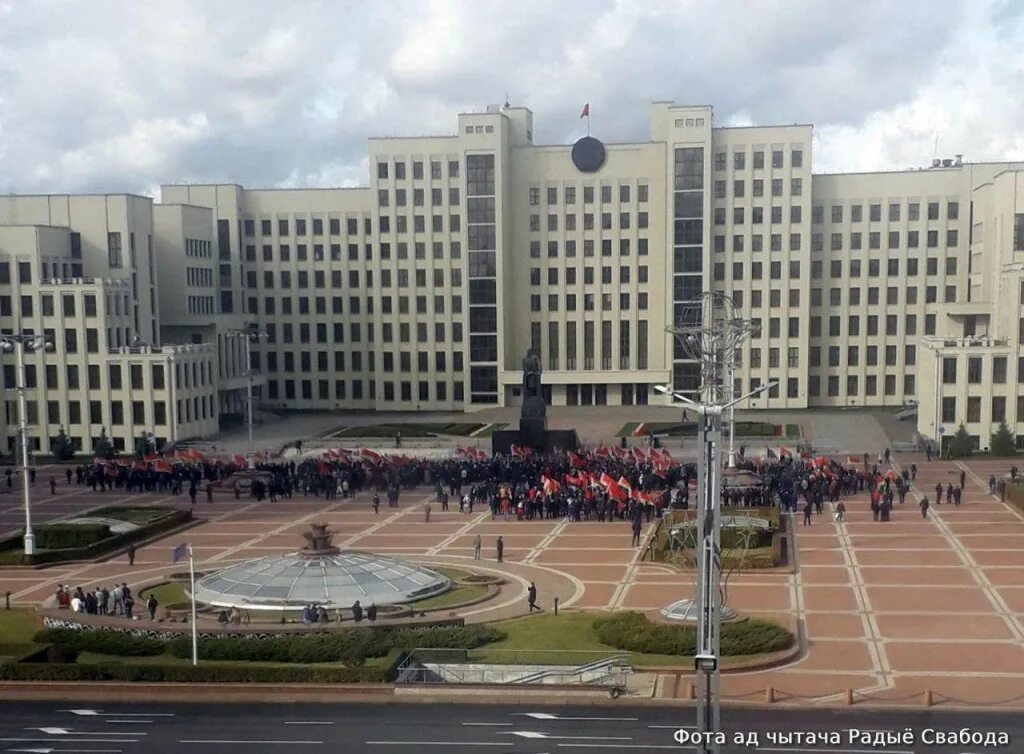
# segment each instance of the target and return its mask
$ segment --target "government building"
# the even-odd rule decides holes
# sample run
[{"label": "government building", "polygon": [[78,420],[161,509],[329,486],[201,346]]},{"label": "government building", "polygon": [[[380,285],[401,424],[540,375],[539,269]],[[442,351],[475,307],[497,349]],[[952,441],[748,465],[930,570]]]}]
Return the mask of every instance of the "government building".
[{"label": "government building", "polygon": [[[715,127],[712,108],[657,102],[650,107],[650,139],[634,143],[534,144],[532,111],[507,105],[458,115],[456,132],[446,136],[369,139],[369,185],[359,188],[249,189],[235,184],[162,186],[159,203],[138,195],[0,196],[0,330],[47,334],[54,351],[26,354],[30,436],[39,449],[63,428],[87,452],[104,431],[121,449],[145,432],[161,443],[214,434],[224,420],[244,415],[247,380],[253,378],[263,408],[465,411],[517,404],[523,354],[534,347],[542,359],[546,395],[553,406],[665,404],[657,384],[690,393],[700,387],[700,371],[667,333],[686,303],[709,291],[727,292],[754,329],[737,357],[733,387],[744,392],[771,381],[778,384],[749,404],[753,408],[918,406],[918,433],[935,442],[963,423],[981,448],[1001,420],[1024,433],[1024,283],[1024,163],[971,163],[947,158],[913,170],[844,174],[813,174],[812,126]],[[17,400],[9,391],[4,417],[8,448],[17,438]],[[5,388],[16,386],[14,358],[0,360]],[[245,365],[245,330],[265,332]]]}]

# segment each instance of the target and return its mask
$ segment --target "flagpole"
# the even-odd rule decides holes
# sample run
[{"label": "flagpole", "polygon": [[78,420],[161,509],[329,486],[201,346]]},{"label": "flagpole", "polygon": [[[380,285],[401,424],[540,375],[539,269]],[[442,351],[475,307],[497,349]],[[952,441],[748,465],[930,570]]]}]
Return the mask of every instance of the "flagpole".
[{"label": "flagpole", "polygon": [[197,634],[196,615],[196,598],[195,575],[193,546],[189,543],[188,547],[189,553],[190,579],[191,597],[191,625],[192,647],[192,664],[194,668],[198,663],[198,648],[197,644],[198,640]]}]

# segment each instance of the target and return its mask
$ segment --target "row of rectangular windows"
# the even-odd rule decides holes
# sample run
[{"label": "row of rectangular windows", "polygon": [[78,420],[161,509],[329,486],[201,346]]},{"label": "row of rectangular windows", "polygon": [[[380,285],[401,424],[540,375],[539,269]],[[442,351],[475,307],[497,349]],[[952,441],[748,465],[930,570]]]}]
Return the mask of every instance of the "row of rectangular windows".
[{"label": "row of rectangular windows", "polygon": [[[377,162],[377,178],[383,180],[388,179],[393,171],[395,181],[406,179],[407,169],[405,160],[395,160],[391,162],[381,160]],[[442,179],[442,171],[444,163],[440,160],[430,160],[429,165],[431,179]],[[414,160],[412,164],[412,180],[419,180],[424,178],[424,161]],[[447,160],[448,178],[459,178],[459,160]]]},{"label": "row of rectangular windows", "polygon": [[[309,227],[305,218],[295,218],[294,223],[294,236],[307,236]],[[251,218],[243,218],[243,231],[245,237],[256,237],[256,220]],[[346,218],[346,234],[350,236],[359,235],[359,220],[355,218]],[[341,218],[328,218],[329,236],[341,235]],[[260,219],[260,235],[268,237],[273,235],[273,221],[269,219]],[[324,235],[324,222],[322,218],[312,218],[311,227],[313,236]],[[289,219],[280,218],[278,222],[278,236],[291,236],[290,229]],[[370,235],[372,231],[372,222],[370,218],[364,218],[363,227],[363,235]]]},{"label": "row of rectangular windows", "polygon": [[[411,287],[423,288],[428,285],[427,270],[418,268],[411,271],[407,269],[379,269],[380,288],[391,288],[394,280],[399,288]],[[268,290],[291,289],[293,278],[291,270],[263,270],[263,287]],[[294,278],[297,289],[322,289],[327,287],[325,270],[313,270],[312,283],[308,270],[299,270]],[[374,284],[373,270],[366,270],[361,277],[359,270],[349,270],[347,278],[348,287],[353,289],[363,287],[372,288]],[[461,268],[451,268],[448,274],[451,287],[458,288],[463,285]],[[444,287],[444,268],[431,269],[432,274],[431,279],[434,287]],[[343,287],[343,271],[333,270],[330,277],[330,287],[335,289]],[[258,288],[256,271],[248,271],[246,277],[246,287],[252,289]]]},{"label": "row of rectangular windows", "polygon": [[[632,185],[628,183],[620,183],[618,187],[618,199],[620,203],[630,203],[632,194]],[[577,186],[567,186],[562,189],[563,203],[567,205],[575,205],[577,198]],[[645,183],[638,183],[636,195],[638,203],[647,203],[649,199],[649,185]],[[600,185],[601,193],[601,203],[608,204],[612,202],[613,194],[613,187],[610,183]],[[557,187],[546,187],[546,205],[557,205],[559,191]],[[583,204],[592,204],[595,200],[594,185],[583,185]],[[529,204],[534,207],[540,204],[541,191],[540,187],[530,187],[529,192]]]},{"label": "row of rectangular windows", "polygon": [[[946,423],[976,423],[981,421],[982,397],[968,397],[966,403],[966,411],[964,416],[958,416],[957,410],[958,402],[955,397],[943,397],[941,404],[941,422]],[[990,400],[990,423],[996,423],[1006,421],[1006,397],[1000,396],[993,396]],[[1018,396],[1017,400],[1016,419],[1017,423],[1024,422],[1024,396]],[[1021,447],[1019,436],[1017,446]]]},{"label": "row of rectangular windows", "polygon": [[[542,298],[540,294],[531,294],[530,299],[530,309],[534,312],[546,311],[551,312],[559,311],[560,294],[549,294],[547,298],[547,309],[543,310],[541,306]],[[577,294],[564,294],[565,312],[577,312]],[[583,294],[583,311],[595,311],[596,294]],[[601,296],[601,311],[612,311],[613,294],[604,292]],[[640,291],[637,295],[637,308],[641,311],[648,311],[648,294]],[[619,293],[619,310],[626,311],[630,309],[631,298],[629,293]]]},{"label": "row of rectangular windows", "polygon": [[[746,170],[747,153],[745,149],[733,149],[733,170]],[[771,149],[771,168],[776,169],[783,169],[785,165],[785,153],[783,149]],[[803,168],[803,149],[790,149],[790,167],[795,168]],[[727,152],[716,152],[714,156],[714,169],[719,172],[727,170]],[[765,152],[761,150],[753,150],[752,169],[765,169]]]},{"label": "row of rectangular windows", "polygon": [[[436,260],[444,259],[446,244],[439,240],[431,243],[432,258]],[[461,241],[453,240],[447,244],[449,259],[461,259]],[[278,257],[276,261],[287,262],[292,261],[291,247],[285,243],[278,246]],[[377,257],[383,260],[392,259],[392,245],[388,242],[382,242],[379,246]],[[409,243],[400,241],[395,244],[396,258],[401,259],[409,258]],[[342,244],[329,244],[330,261],[343,261]],[[309,246],[300,244],[295,247],[295,261],[307,261],[309,257]],[[426,259],[426,242],[414,242],[413,247],[415,259]],[[313,244],[313,261],[325,261],[325,244]],[[347,261],[359,261],[359,244],[347,244]],[[274,261],[273,245],[265,244],[262,247],[262,261]],[[247,262],[257,262],[256,245],[246,245],[245,256]],[[363,260],[371,262],[374,258],[374,249],[372,244],[365,244]]]},{"label": "row of rectangular windows", "polygon": [[[899,231],[889,231],[887,238],[887,249],[892,250],[903,248],[902,235]],[[829,251],[844,251],[844,236],[840,233],[831,233]],[[849,249],[854,251],[863,249],[863,240],[861,232],[849,233]],[[905,248],[920,248],[920,237],[918,231],[907,231]],[[950,229],[946,231],[945,246],[954,249],[959,243],[958,229]],[[769,234],[770,251],[783,251],[783,234]],[[938,248],[940,237],[938,230],[928,230],[926,236],[926,248]],[[732,237],[732,252],[741,252],[745,250],[745,235],[735,233]],[[824,251],[824,238],[822,233],[813,233],[811,237],[811,251]],[[790,233],[788,251],[801,251],[802,237],[800,233]],[[868,248],[872,250],[881,249],[881,233],[871,231],[868,235]],[[713,248],[716,253],[724,253],[726,249],[726,235],[716,234],[713,241]],[[764,251],[764,236],[760,234],[751,234],[751,251]],[[724,225],[724,218],[719,218],[716,213],[715,225]],[[741,214],[734,218],[734,224],[742,224],[743,220]]]},{"label": "row of rectangular windows", "polygon": [[[347,380],[334,380],[334,395],[331,395],[330,380],[317,380],[317,399],[322,400],[348,400]],[[297,398],[295,380],[269,380],[268,385],[268,400],[280,400],[283,395],[283,400],[293,400]],[[448,382],[437,381],[434,387],[434,401],[448,401]],[[302,400],[313,400],[313,380],[302,380],[298,382]],[[412,401],[412,381],[403,381],[399,383],[400,399],[407,402]],[[351,400],[363,400],[363,380],[351,380]],[[458,381],[452,384],[452,401],[457,403],[464,401],[464,382]],[[417,396],[420,401],[431,401],[429,382],[419,380]],[[395,383],[388,381],[382,382],[384,401],[395,401]],[[376,381],[369,380],[369,400],[376,400]]]},{"label": "row of rectangular windows", "polygon": [[[618,214],[618,230],[628,230],[631,226],[631,213],[624,212]],[[559,230],[559,214],[547,214],[546,230],[552,232]],[[649,227],[649,213],[639,211],[636,215],[636,228],[645,229]],[[613,230],[613,213],[601,213],[601,230]],[[530,214],[529,219],[529,231],[538,233],[541,229],[540,214]],[[565,214],[565,231],[577,231],[576,214]],[[594,214],[586,212],[583,216],[583,230],[594,230]]]},{"label": "row of rectangular windows", "polygon": [[[604,265],[601,269],[601,284],[611,284],[613,276],[613,267]],[[622,265],[619,269],[619,283],[627,283],[631,282],[631,267]],[[565,285],[575,285],[577,281],[577,269],[569,266],[566,270]],[[535,267],[530,269],[530,284],[534,286],[541,286],[541,269]],[[548,285],[559,285],[559,270],[555,268],[547,268]],[[648,283],[648,266],[640,265],[637,270],[637,283]],[[584,267],[584,284],[593,284],[595,280],[595,267]]]},{"label": "row of rectangular windows", "polygon": [[[888,206],[888,222],[900,221],[902,213],[902,202],[890,202]],[[912,221],[917,221],[921,219],[920,202],[907,202],[907,220]],[[882,203],[873,203],[868,205],[869,209],[869,222],[882,222]],[[927,220],[933,221],[940,219],[940,202],[927,202]],[[959,220],[959,201],[946,201],[947,210],[946,215],[948,220]],[[863,204],[851,204],[850,209],[850,220],[855,223],[863,221]],[[824,223],[824,206],[815,204],[812,208],[812,224],[820,224]],[[844,214],[844,205],[831,205],[831,223],[843,222]]]},{"label": "row of rectangular windows", "polygon": [[[630,238],[619,238],[618,250],[619,256],[627,256],[631,254],[632,242]],[[577,240],[565,240],[564,245],[564,257],[569,258],[575,258],[577,253]],[[638,256],[646,256],[649,252],[649,238],[642,237],[636,239]],[[547,258],[557,258],[559,254],[560,244],[555,240],[548,240],[547,245]],[[583,243],[583,257],[595,257],[595,244],[593,239],[585,239]],[[612,255],[613,247],[612,239],[604,238],[601,242],[601,256],[607,257]],[[530,257],[536,259],[541,257],[541,243],[538,239],[530,242]]]},{"label": "row of rectangular windows", "polygon": [[[723,180],[716,180],[714,184],[714,199],[727,199],[727,182]],[[771,197],[784,197],[784,179],[771,179]],[[801,178],[791,178],[790,183],[790,195],[794,197],[802,196],[803,183]],[[764,197],[764,181],[760,179],[752,179],[752,197]],[[734,180],[732,198],[743,198],[745,194],[745,180]]]},{"label": "row of rectangular windows", "polygon": [[[332,339],[328,340],[327,323],[316,323],[315,331],[309,323],[298,323],[298,342],[303,343],[315,342],[322,344],[330,342],[338,344],[345,343],[344,323],[335,322],[331,324]],[[362,343],[363,323],[349,322],[349,343]],[[295,343],[295,329],[292,323],[283,323],[281,327],[281,343]],[[451,325],[451,340],[454,344],[463,342],[463,323],[454,321]],[[434,323],[434,343],[446,343],[446,323]],[[411,334],[410,323],[399,323],[399,342],[411,342]],[[416,342],[427,343],[427,323],[416,323]],[[277,327],[275,323],[266,323],[267,344],[277,343]],[[366,323],[367,343],[373,343],[375,331],[374,323]],[[386,342],[390,342],[391,323],[382,323],[383,334],[388,336]]]},{"label": "row of rectangular windows", "polygon": [[[317,297],[313,298],[314,312],[310,307],[310,299],[306,297],[298,297],[295,306],[291,297],[269,297],[264,298],[263,314],[274,317],[279,313],[283,316],[290,316],[294,313],[305,315],[313,313],[321,315],[327,314],[327,301],[325,297]],[[396,308],[391,296],[381,296],[380,301],[380,310],[382,314],[412,314],[414,309],[416,314],[427,314],[427,296],[408,297],[399,295]],[[373,315],[375,311],[374,297],[366,297],[365,312],[358,297],[349,297],[349,304],[346,311],[343,297],[331,297],[331,314],[357,316],[362,314]],[[454,314],[461,314],[463,309],[462,296],[434,295],[433,300],[433,314],[444,314],[448,311]],[[258,297],[249,297],[249,313],[260,314]],[[278,302],[280,302],[280,312],[278,312]]]},{"label": "row of rectangular windows", "polygon": [[[346,351],[333,351],[333,368],[330,364],[330,351],[317,351],[315,372],[346,371]],[[274,373],[281,371],[288,372],[296,372],[296,354],[292,352],[272,352],[267,354],[267,371]],[[298,369],[303,372],[314,371],[313,356],[309,351],[298,352]],[[434,353],[435,372],[448,372],[448,352],[438,351]],[[399,370],[405,372],[412,371],[412,352],[402,351],[399,354]],[[421,372],[429,372],[430,352],[420,351],[417,354],[417,370]],[[456,350],[451,356],[451,369],[456,372],[464,371],[464,353]],[[384,371],[390,372],[395,370],[394,352],[386,351],[382,353]],[[362,371],[362,353],[353,351],[349,360],[353,371]],[[370,371],[374,371],[375,363],[375,352],[367,352],[368,360],[371,364]],[[282,366],[278,366],[278,356],[281,356]]]},{"label": "row of rectangular windows", "polygon": [[[862,260],[852,258],[848,263],[848,273],[844,275],[842,260],[831,260],[830,270],[830,278],[861,278],[863,273]],[[750,270],[750,279],[760,281],[763,277],[764,263],[755,261],[753,262],[733,262],[732,269],[732,280],[743,280],[746,268]],[[769,263],[769,279],[783,279],[783,262],[773,261]],[[867,267],[867,277],[879,277],[882,273],[881,260],[869,259]],[[677,253],[677,266],[682,265],[676,272],[701,272],[700,265],[686,264],[687,259],[680,257]],[[926,261],[926,276],[939,276],[938,257],[928,257]],[[944,272],[947,276],[957,274],[958,263],[956,257],[945,257]],[[790,260],[788,264],[788,279],[800,279],[801,263],[797,260]],[[713,278],[717,281],[725,280],[727,267],[725,263],[717,262],[713,265]],[[919,259],[908,259],[905,274],[909,277],[916,277],[919,273]],[[820,261],[814,260],[811,264],[811,279],[822,279],[824,268]],[[899,276],[899,260],[889,259],[886,266],[886,275],[894,277]]]}]

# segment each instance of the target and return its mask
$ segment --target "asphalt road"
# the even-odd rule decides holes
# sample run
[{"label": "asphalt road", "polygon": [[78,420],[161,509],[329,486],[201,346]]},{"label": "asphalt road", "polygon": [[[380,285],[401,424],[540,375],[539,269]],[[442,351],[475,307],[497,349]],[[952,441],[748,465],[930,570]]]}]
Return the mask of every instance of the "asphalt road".
[{"label": "asphalt road", "polygon": [[[518,754],[683,751],[696,750],[673,740],[677,729],[694,726],[692,709],[621,707],[505,707],[494,705],[418,704],[111,704],[86,707],[79,704],[0,701],[0,752],[100,754],[210,754],[266,752],[296,754],[415,754],[420,752]],[[957,713],[933,710],[899,712],[803,710],[779,707],[723,709],[723,724],[731,740],[735,732],[760,732],[760,749],[731,745],[721,747],[722,754],[749,754],[757,750],[793,754],[965,754],[994,751],[1017,754],[1024,751],[1024,721],[1019,714]],[[916,739],[925,728],[956,732],[964,727],[983,732],[1005,732],[1011,736],[1008,747],[902,745],[878,747],[849,741],[847,731],[913,730]],[[845,741],[838,745],[770,742],[765,732],[839,732]]]}]

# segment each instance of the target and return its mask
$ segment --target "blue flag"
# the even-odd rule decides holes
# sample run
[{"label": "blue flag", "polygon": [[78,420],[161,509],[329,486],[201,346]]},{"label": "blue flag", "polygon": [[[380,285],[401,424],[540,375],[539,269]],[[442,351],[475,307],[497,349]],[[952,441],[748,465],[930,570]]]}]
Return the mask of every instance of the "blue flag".
[{"label": "blue flag", "polygon": [[181,560],[187,557],[189,553],[189,546],[187,543],[183,543],[174,549],[172,559],[172,563],[176,563]]}]

